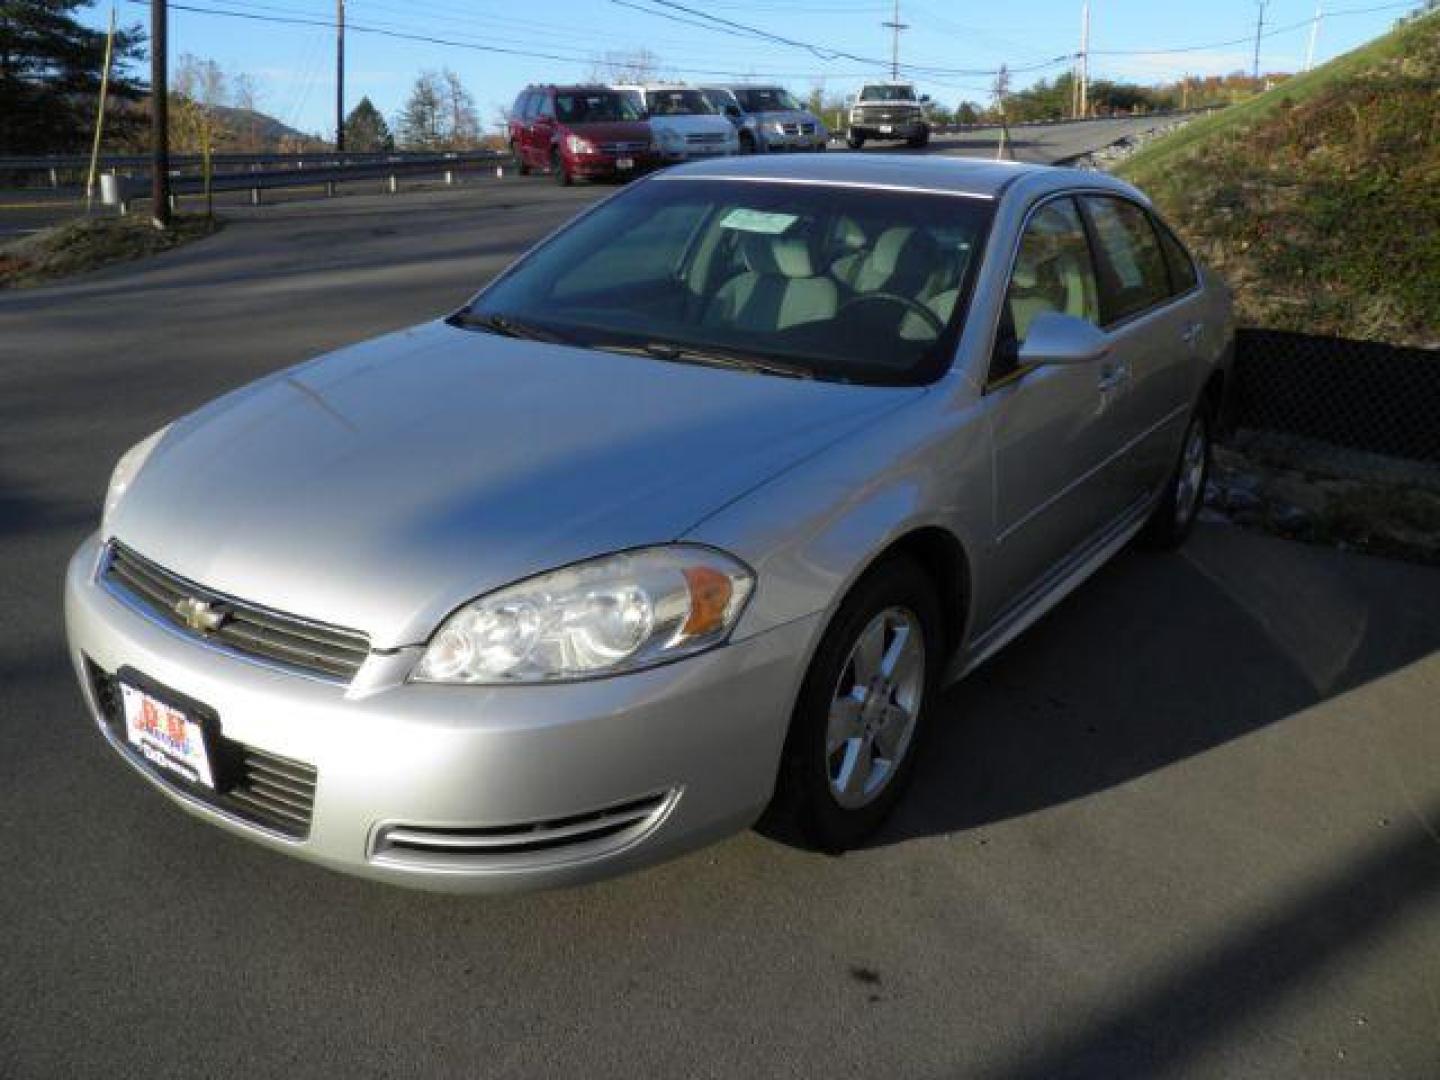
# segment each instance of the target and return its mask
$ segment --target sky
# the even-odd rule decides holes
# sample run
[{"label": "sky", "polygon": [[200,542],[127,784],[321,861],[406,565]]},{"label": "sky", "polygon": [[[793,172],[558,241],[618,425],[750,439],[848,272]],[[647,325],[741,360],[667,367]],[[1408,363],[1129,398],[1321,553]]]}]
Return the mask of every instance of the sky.
[{"label": "sky", "polygon": [[[449,67],[461,75],[488,127],[526,83],[583,81],[606,55],[647,48],[668,74],[693,82],[736,81],[745,76],[783,83],[802,96],[820,82],[828,96],[852,92],[865,78],[886,75],[890,56],[892,3],[879,0],[346,0],[346,107],[366,95],[390,119],[400,109],[419,71]],[[247,73],[255,80],[259,108],[302,132],[333,133],[336,0],[170,0],[170,61],[184,52],[215,61],[230,74]],[[951,107],[962,100],[985,100],[994,68],[1008,64],[1016,88],[1065,71],[1072,62],[1047,63],[1078,51],[1082,0],[1014,0],[1001,4],[956,0],[900,0],[900,62],[922,91]],[[1259,0],[1091,0],[1091,78],[1123,78],[1146,83],[1250,69]],[[1315,61],[1322,62],[1380,34],[1419,3],[1388,0],[1324,0]],[[1296,71],[1304,66],[1317,0],[1267,0],[1261,58],[1262,71]],[[117,0],[121,24],[149,21],[149,0]],[[794,43],[759,40],[733,28],[728,32],[690,11],[756,28]],[[81,14],[92,25],[103,26],[109,16],[110,0],[100,0]],[[376,29],[433,40],[408,40],[371,32]]]}]

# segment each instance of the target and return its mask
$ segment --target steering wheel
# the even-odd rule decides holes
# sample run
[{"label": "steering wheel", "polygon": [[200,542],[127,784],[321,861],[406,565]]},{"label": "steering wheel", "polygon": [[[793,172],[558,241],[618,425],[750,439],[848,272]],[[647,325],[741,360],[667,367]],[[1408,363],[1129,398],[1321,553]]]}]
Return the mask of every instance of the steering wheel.
[{"label": "steering wheel", "polygon": [[851,309],[869,303],[888,303],[898,305],[919,316],[931,329],[934,337],[940,337],[944,333],[945,324],[936,314],[923,304],[913,299],[896,293],[877,291],[855,296],[841,305],[836,314],[837,319]]}]

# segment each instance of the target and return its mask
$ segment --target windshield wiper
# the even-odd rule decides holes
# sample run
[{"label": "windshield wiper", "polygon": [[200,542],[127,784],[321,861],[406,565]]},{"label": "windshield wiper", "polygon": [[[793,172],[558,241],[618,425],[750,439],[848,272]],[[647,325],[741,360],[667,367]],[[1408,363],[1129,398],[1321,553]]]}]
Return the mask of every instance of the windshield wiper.
[{"label": "windshield wiper", "polygon": [[684,346],[663,342],[647,342],[634,344],[610,343],[594,346],[605,350],[647,356],[668,362],[684,363],[808,380],[815,378],[813,371],[805,367],[789,365],[764,358],[690,346]]},{"label": "windshield wiper", "polygon": [[551,330],[517,320],[505,315],[495,314],[481,316],[466,311],[458,313],[450,319],[453,324],[461,327],[479,329],[505,336],[525,340],[562,344],[569,344],[569,339]]}]

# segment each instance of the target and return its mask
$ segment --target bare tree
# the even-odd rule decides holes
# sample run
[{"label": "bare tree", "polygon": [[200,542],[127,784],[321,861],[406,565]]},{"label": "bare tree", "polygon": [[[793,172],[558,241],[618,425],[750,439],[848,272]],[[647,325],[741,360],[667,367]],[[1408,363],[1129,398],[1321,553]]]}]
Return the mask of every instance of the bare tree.
[{"label": "bare tree", "polygon": [[662,65],[658,56],[646,47],[633,50],[607,52],[593,63],[589,75],[589,81],[602,84],[625,83],[651,83],[663,81]]},{"label": "bare tree", "polygon": [[480,142],[480,125],[474,99],[455,72],[447,68],[441,74],[443,84],[446,136],[448,149],[472,149]]}]

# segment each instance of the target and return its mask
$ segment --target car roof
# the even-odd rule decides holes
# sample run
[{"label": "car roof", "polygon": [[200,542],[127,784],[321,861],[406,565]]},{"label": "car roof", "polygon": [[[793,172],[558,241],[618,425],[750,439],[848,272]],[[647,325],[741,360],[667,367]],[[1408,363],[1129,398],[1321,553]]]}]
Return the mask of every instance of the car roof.
[{"label": "car roof", "polygon": [[1065,168],[931,154],[867,154],[838,152],[825,154],[729,157],[673,167],[663,175],[844,185],[926,191],[983,198],[997,198],[1014,185],[1021,184],[1030,194],[1075,187],[1108,188],[1133,195],[1132,188],[1102,173]]}]

